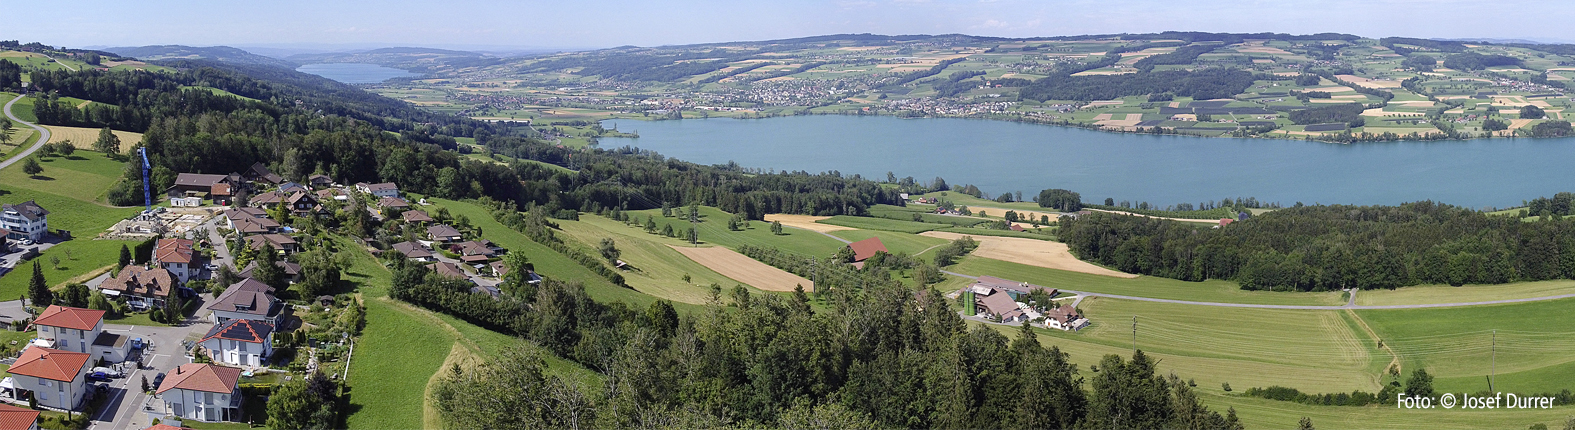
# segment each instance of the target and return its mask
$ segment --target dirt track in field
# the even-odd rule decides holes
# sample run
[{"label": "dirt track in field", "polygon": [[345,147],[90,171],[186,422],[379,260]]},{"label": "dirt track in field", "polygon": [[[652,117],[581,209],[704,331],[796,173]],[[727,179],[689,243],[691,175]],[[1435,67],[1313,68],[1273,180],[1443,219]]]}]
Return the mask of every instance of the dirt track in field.
[{"label": "dirt track in field", "polygon": [[979,246],[970,254],[981,257],[1053,269],[1124,278],[1134,278],[1138,276],[1101,267],[1078,259],[1070,254],[1067,245],[1055,242],[1023,238],[970,235],[946,232],[929,231],[920,235],[948,240],[954,240],[967,236],[979,242]]},{"label": "dirt track in field", "polygon": [[669,246],[692,260],[729,278],[766,291],[793,291],[796,286],[802,285],[806,291],[813,291],[813,283],[809,280],[758,261],[724,247],[716,246],[704,248]]}]

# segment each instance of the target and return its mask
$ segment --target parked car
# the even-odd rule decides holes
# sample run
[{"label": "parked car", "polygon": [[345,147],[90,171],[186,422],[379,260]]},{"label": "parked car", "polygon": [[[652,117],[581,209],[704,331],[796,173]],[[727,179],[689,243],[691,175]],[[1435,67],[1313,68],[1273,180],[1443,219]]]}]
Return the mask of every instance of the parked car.
[{"label": "parked car", "polygon": [[144,345],[143,343],[143,339],[139,337],[132,340],[132,348],[135,350],[139,350],[143,349]]},{"label": "parked car", "polygon": [[96,371],[88,374],[87,379],[94,382],[108,382],[111,378],[104,372],[98,372]]},{"label": "parked car", "polygon": [[159,387],[165,378],[166,374],[164,373],[160,373],[153,379],[152,384],[153,387]]},{"label": "parked car", "polygon": [[96,367],[92,369],[92,372],[97,373],[102,373],[111,378],[121,378],[125,376],[124,374],[112,368],[108,367]]}]

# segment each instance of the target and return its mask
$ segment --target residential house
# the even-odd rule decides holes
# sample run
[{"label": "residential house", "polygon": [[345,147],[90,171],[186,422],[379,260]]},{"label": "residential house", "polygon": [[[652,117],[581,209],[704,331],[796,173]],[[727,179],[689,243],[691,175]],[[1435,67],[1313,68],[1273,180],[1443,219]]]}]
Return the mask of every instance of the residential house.
[{"label": "residential house", "polygon": [[408,202],[400,198],[394,197],[383,197],[378,202],[378,207],[380,208],[398,211],[402,211],[409,210],[411,206]]},{"label": "residential house", "polygon": [[223,212],[227,222],[226,227],[231,229],[243,235],[275,233],[283,227],[276,221],[266,217],[266,211],[259,208],[233,208]]},{"label": "residential house", "polygon": [[283,202],[286,196],[278,191],[268,191],[252,196],[248,201],[249,206],[264,208],[273,208]]},{"label": "residential house", "polygon": [[126,337],[118,334],[108,333],[103,330],[103,318],[105,311],[52,305],[47,308],[34,320],[33,324],[37,329],[36,337],[45,341],[46,346],[65,351],[86,353],[95,358],[101,358],[107,362],[116,363],[125,361],[129,352],[129,345]]},{"label": "residential house", "polygon": [[100,285],[100,290],[108,295],[123,297],[129,302],[160,308],[178,286],[176,277],[167,270],[161,267],[151,269],[141,266],[132,266],[123,267],[117,277],[103,281]]},{"label": "residential house", "polygon": [[30,200],[19,204],[8,204],[0,205],[0,228],[9,231],[7,238],[18,240],[27,239],[37,242],[41,240],[48,230],[48,211],[39,206],[35,201]]},{"label": "residential house", "polygon": [[355,185],[356,189],[364,193],[367,193],[378,197],[387,198],[397,198],[400,192],[397,186],[393,183],[384,182],[386,183],[368,184],[363,182]]},{"label": "residential house", "polygon": [[156,392],[164,405],[163,416],[205,422],[237,421],[241,415],[242,395],[238,387],[242,369],[225,367],[204,363],[188,363],[177,367],[166,374]]},{"label": "residential house", "polygon": [[419,210],[411,210],[401,213],[401,217],[406,223],[423,224],[433,222],[435,221],[424,212]]},{"label": "residential house", "polygon": [[[169,198],[187,198],[191,197],[204,198],[212,198],[217,203],[227,203],[228,199],[241,191],[235,187],[239,184],[235,177],[224,175],[185,173],[179,173],[172,187],[165,191]],[[216,195],[215,191],[222,191],[225,195],[223,201]]]},{"label": "residential house", "polygon": [[209,195],[215,204],[228,205],[233,199],[236,192],[229,183],[219,183],[212,186]]},{"label": "residential house", "polygon": [[166,238],[157,240],[153,255],[153,262],[168,271],[179,279],[179,282],[183,284],[198,274],[200,267],[196,259],[196,254],[193,248],[194,242],[188,239]]},{"label": "residential house", "polygon": [[74,410],[90,387],[87,386],[86,376],[90,368],[91,354],[59,350],[30,344],[7,370],[12,375],[14,387],[18,392],[18,397],[23,399],[21,391],[32,392],[39,406],[68,410]]},{"label": "residential house", "polygon": [[279,184],[285,181],[281,176],[272,172],[261,162],[258,162],[253,164],[243,176],[244,179],[250,182],[259,182],[271,184]]},{"label": "residential house", "polygon": [[855,267],[862,268],[862,263],[869,258],[873,257],[877,252],[889,252],[878,237],[871,237],[871,238],[850,243],[848,246],[854,253],[853,262]]},{"label": "residential house", "polygon": [[325,210],[319,203],[318,199],[312,194],[303,190],[291,193],[285,198],[283,203],[289,208],[293,215],[300,216],[316,215],[321,213]]},{"label": "residential house", "polygon": [[[296,263],[281,260],[273,263],[280,268],[284,276],[284,280],[292,284],[296,283],[300,280],[301,270],[301,266]],[[243,278],[254,278],[253,273],[257,267],[257,263],[254,259],[237,274]]]},{"label": "residential house", "polygon": [[318,174],[316,175],[311,175],[308,179],[308,183],[311,187],[318,188],[324,188],[332,186],[334,181],[329,176]]},{"label": "residential house", "polygon": [[223,325],[231,320],[242,319],[258,321],[275,328],[279,327],[280,318],[287,306],[274,295],[274,288],[254,279],[246,278],[227,287],[206,309],[212,311],[211,319],[215,325]]},{"label": "residential house", "polygon": [[496,256],[496,252],[489,242],[484,240],[478,241],[473,240],[460,243],[453,246],[461,257],[462,261],[473,264],[484,263]]},{"label": "residential house", "polygon": [[311,190],[300,184],[293,182],[286,182],[279,185],[277,189],[281,194],[288,195],[298,192],[307,193],[311,192]]},{"label": "residential house", "polygon": [[291,236],[280,234],[257,234],[244,237],[248,246],[254,249],[261,249],[266,246],[286,255],[295,253],[300,251],[300,246]]},{"label": "residential house", "polygon": [[38,419],[41,411],[5,404],[0,404],[0,430],[39,430]]},{"label": "residential house", "polygon": [[457,242],[463,240],[461,232],[453,227],[443,224],[439,224],[427,227],[428,238],[434,241],[445,243]]},{"label": "residential house", "polygon": [[444,262],[436,262],[425,266],[441,275],[457,279],[468,280],[469,276],[459,264]]},{"label": "residential house", "polygon": [[331,200],[339,201],[343,202],[349,200],[349,195],[342,190],[335,188],[329,188],[317,191],[315,193],[319,202]]},{"label": "residential house", "polygon": [[1023,300],[1023,297],[1035,290],[1044,290],[1052,297],[1058,294],[1058,290],[1029,284],[1025,282],[1014,281],[990,276],[979,276],[972,285],[972,286],[998,290],[1008,294],[1014,300]]},{"label": "residential house", "polygon": [[207,350],[209,355],[215,362],[238,366],[263,366],[272,351],[272,342],[273,326],[262,321],[236,318],[229,320],[222,324],[216,324],[198,343]]},{"label": "residential house", "polygon": [[398,243],[392,245],[391,249],[402,254],[408,259],[420,261],[434,261],[434,255],[424,246],[421,243],[413,241],[407,241]]},{"label": "residential house", "polygon": [[1070,331],[1075,330],[1079,330],[1089,325],[1089,321],[1081,315],[1077,313],[1076,309],[1070,306],[1058,306],[1048,311],[1045,315],[1045,324],[1047,328],[1057,329]]}]

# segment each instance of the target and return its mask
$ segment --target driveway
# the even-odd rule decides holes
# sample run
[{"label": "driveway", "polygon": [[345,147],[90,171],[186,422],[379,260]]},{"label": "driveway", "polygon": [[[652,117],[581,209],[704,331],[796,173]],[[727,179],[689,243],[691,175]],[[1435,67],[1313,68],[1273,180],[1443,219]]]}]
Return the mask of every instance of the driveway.
[{"label": "driveway", "polygon": [[12,122],[24,125],[32,128],[39,133],[39,138],[34,145],[20,153],[13,155],[8,159],[0,163],[0,169],[3,169],[27,157],[40,148],[49,141],[51,135],[48,129],[29,122],[23,121],[12,113],[12,107],[17,101],[21,100],[24,96],[19,96],[5,104],[3,109],[5,116],[9,118]]},{"label": "driveway", "polygon": [[113,380],[109,392],[110,402],[94,416],[91,430],[123,430],[142,429],[151,426],[151,421],[142,410],[143,406],[151,400],[162,407],[157,398],[141,391],[141,381],[144,376],[151,385],[158,373],[166,373],[179,365],[188,363],[182,347],[182,340],[197,340],[213,326],[199,317],[188,320],[180,326],[137,326],[113,324],[105,324],[105,331],[152,342],[152,347],[144,350],[143,362],[149,369],[128,369],[127,377]]},{"label": "driveway", "polygon": [[[241,268],[235,267],[233,259],[228,248],[226,238],[218,231],[217,223],[225,217],[221,215],[212,218],[198,227],[194,232],[203,231],[208,235],[208,239],[214,250],[214,258],[208,263],[219,265],[227,266],[237,270]],[[202,278],[212,279],[213,273],[204,267]]]}]

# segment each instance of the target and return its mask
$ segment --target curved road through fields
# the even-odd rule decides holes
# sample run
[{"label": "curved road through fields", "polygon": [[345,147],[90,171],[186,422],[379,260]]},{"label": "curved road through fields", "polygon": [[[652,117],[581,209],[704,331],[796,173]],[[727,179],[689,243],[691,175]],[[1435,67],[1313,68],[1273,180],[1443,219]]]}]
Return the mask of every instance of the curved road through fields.
[{"label": "curved road through fields", "polygon": [[4,105],[3,111],[5,116],[15,123],[19,123],[32,128],[39,133],[39,138],[32,146],[0,163],[0,169],[3,169],[29,156],[50,140],[50,134],[49,130],[36,124],[30,123],[22,120],[12,113],[12,106],[26,96],[20,95]]},{"label": "curved road through fields", "polygon": [[[1575,294],[1567,294],[1551,296],[1499,300],[1467,302],[1401,305],[1355,305],[1355,292],[1352,292],[1347,304],[1338,306],[1316,305],[1278,305],[1191,301],[1153,298],[1088,292],[1060,289],[1060,291],[1076,294],[1085,297],[1102,297],[1129,300],[1188,305],[1242,308],[1305,310],[1338,310],[1411,309],[1457,307],[1519,303],[1575,298]],[[943,270],[945,274],[971,279],[977,279],[977,277]]]}]

